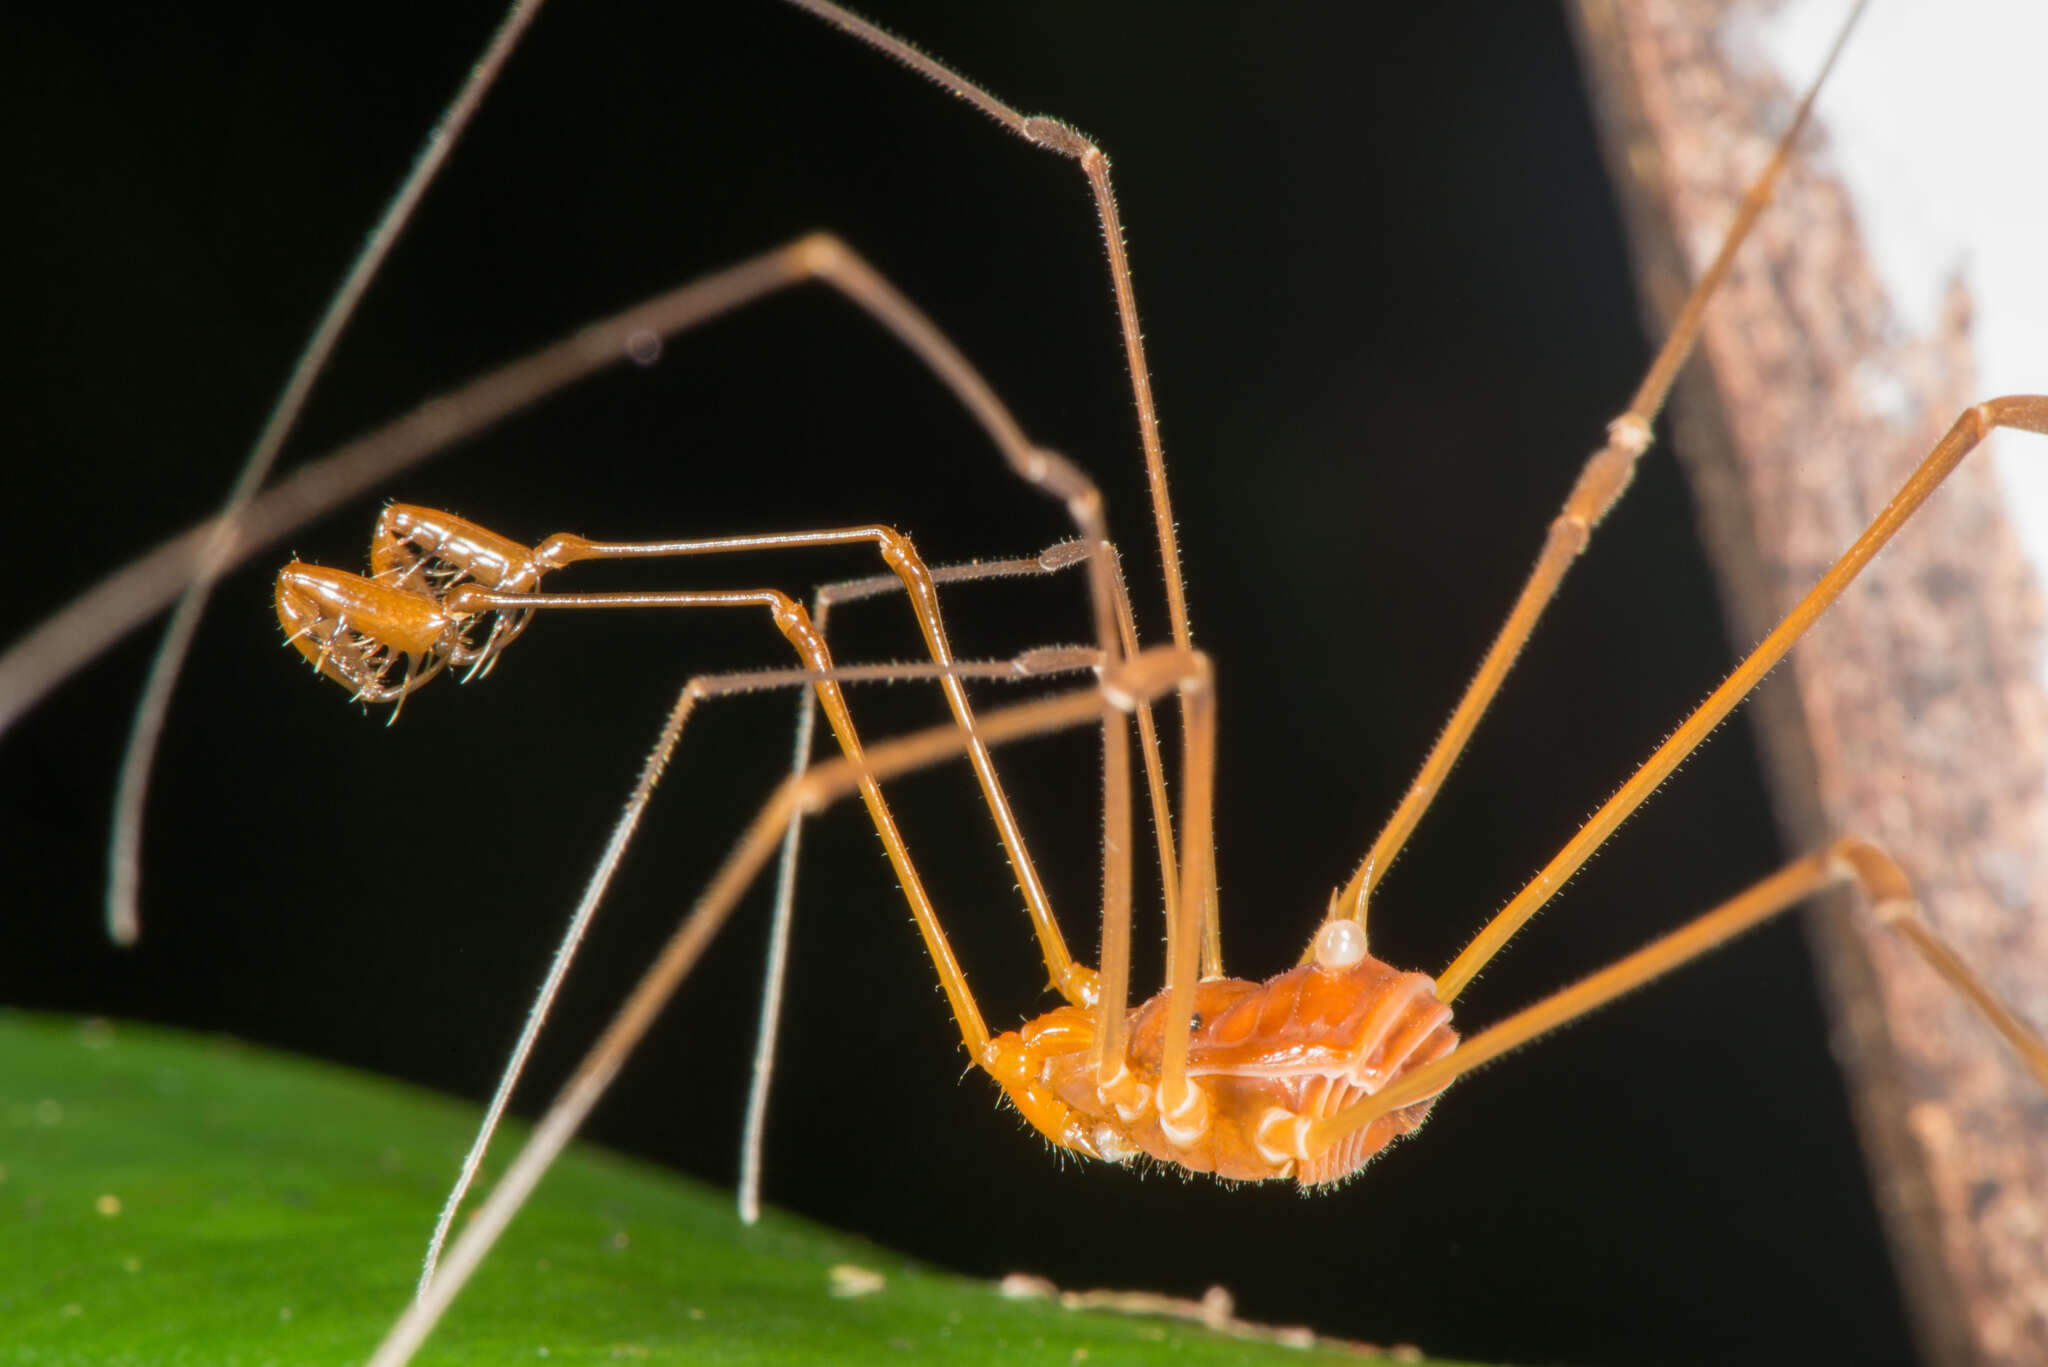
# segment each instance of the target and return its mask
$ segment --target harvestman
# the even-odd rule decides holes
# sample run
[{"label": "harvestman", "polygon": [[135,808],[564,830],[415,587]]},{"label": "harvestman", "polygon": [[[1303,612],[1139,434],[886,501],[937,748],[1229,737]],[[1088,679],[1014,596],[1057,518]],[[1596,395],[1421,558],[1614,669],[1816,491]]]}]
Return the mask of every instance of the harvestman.
[{"label": "harvestman", "polygon": [[[1030,1122],[1061,1148],[1120,1163],[1143,1157],[1233,1179],[1334,1183],[1422,1121],[1438,1093],[1458,1075],[1694,956],[1835,881],[1856,881],[1888,923],[1984,1011],[2048,1083],[2048,1048],[1982,988],[1919,918],[1903,872],[1877,847],[1841,839],[1617,964],[1460,1044],[1448,1027],[1450,1004],[1476,972],[1740,700],[1980,438],[1998,425],[2048,432],[2048,399],[1998,399],[1968,410],[1898,498],[1792,614],[1440,976],[1399,972],[1368,954],[1364,929],[1371,888],[1415,826],[1589,531],[1623,491],[1727,258],[1763,206],[1812,101],[1809,96],[1637,396],[1583,472],[1514,611],[1409,793],[1345,887],[1297,968],[1261,984],[1223,978],[1208,853],[1214,723],[1207,660],[1191,648],[1152,409],[1113,203],[1101,155],[1062,124],[1019,116],[943,70],[843,15],[835,21],[979,105],[1022,137],[1075,159],[1089,176],[1105,225],[1151,475],[1176,645],[1140,653],[1092,484],[1059,457],[1032,446],[964,361],[917,312],[833,240],[814,238],[704,283],[714,292],[752,298],[796,279],[823,279],[848,295],[917,352],[981,421],[1015,473],[1066,503],[1088,560],[1101,691],[974,717],[959,679],[966,674],[1038,673],[1073,661],[957,664],[937,607],[936,580],[899,532],[873,527],[669,543],[605,544],[565,535],[528,549],[443,513],[395,505],[378,522],[368,578],[294,563],[278,579],[279,617],[308,661],[367,700],[395,702],[446,666],[488,670],[539,608],[748,606],[768,610],[806,668],[801,673],[692,681],[578,912],[587,919],[685,720],[700,698],[772,683],[811,682],[845,759],[793,780],[762,815],[708,892],[386,1347],[397,1361],[447,1301],[791,822],[830,795],[857,789],[890,854],[970,1054]],[[540,594],[541,575],[582,560],[695,555],[872,542],[908,596],[931,656],[930,673],[938,675],[957,726],[864,750],[840,686],[868,671],[840,671],[803,607],[777,592]],[[958,750],[968,754],[1026,899],[1049,976],[1067,1003],[1014,1032],[990,1036],[882,796],[880,778]],[[1010,735],[1093,720],[1104,713],[1106,871],[1100,971],[1072,961],[1017,831],[987,746]],[[1170,907],[1166,989],[1134,1011],[1129,1008],[1131,774],[1125,711],[1137,715]],[[1179,694],[1186,738],[1177,859],[1148,703],[1165,690]]]},{"label": "harvestman", "polygon": [[[1568,501],[1531,583],[1414,785],[1294,969],[1263,985],[1221,979],[1207,850],[1212,725],[1208,665],[1189,640],[1135,320],[1105,175],[1095,174],[1146,434],[1176,645],[1139,651],[1091,485],[1071,466],[1031,446],[970,369],[912,308],[833,241],[811,238],[589,329],[575,341],[442,401],[471,426],[621,352],[797,278],[823,278],[847,292],[920,354],[979,417],[1017,473],[1066,501],[1081,533],[1081,549],[1052,556],[1040,569],[1086,562],[1096,635],[1090,651],[1036,654],[998,665],[953,661],[926,571],[907,542],[884,527],[626,547],[558,537],[531,551],[442,514],[394,506],[379,524],[370,580],[294,565],[279,578],[279,611],[306,657],[367,699],[395,701],[444,667],[488,668],[540,607],[767,607],[803,661],[799,672],[692,681],[591,888],[590,908],[694,701],[737,687],[812,684],[847,757],[794,780],[771,803],[464,1237],[385,1358],[425,1330],[606,1083],[622,1056],[782,837],[791,815],[859,790],[907,887],[969,1050],[1054,1143],[1118,1161],[1136,1153],[1233,1177],[1336,1181],[1423,1118],[1437,1093],[1460,1073],[1712,946],[1834,880],[1858,881],[1887,920],[1981,1006],[2048,1081],[2048,1050],[1979,989],[1915,917],[1903,876],[1878,849],[1848,840],[1799,861],[1673,935],[1459,1045],[1447,1029],[1448,1007],[1474,973],[1736,703],[1990,426],[2048,431],[2048,399],[1998,399],[1968,411],[1904,492],[1804,603],[1441,976],[1396,973],[1365,953],[1364,919],[1372,888],[1415,825],[1587,533],[1622,490],[1720,269],[1703,279],[1678,330]],[[1019,1031],[990,1039],[928,906],[919,906],[909,853],[891,831],[878,780],[965,751],[974,764],[1022,885],[1034,886],[986,747],[1022,734],[1101,720],[1108,779],[1104,960],[1099,972],[1071,962],[1043,898],[1028,896],[1049,972],[1069,1003]],[[758,550],[823,541],[874,543],[910,595],[934,661],[928,669],[839,669],[798,605],[767,593],[588,595],[537,593],[539,573],[580,559]],[[1168,989],[1127,1018],[1131,781],[1125,712],[1138,714],[1170,909]],[[957,724],[861,750],[839,684],[876,675],[938,678]],[[1102,687],[974,717],[959,678],[1098,668]],[[1176,858],[1146,706],[1169,691],[1180,696],[1187,735]],[[1094,149],[1052,123],[996,110],[1013,129],[1100,172]],[[1800,124],[1796,121],[1724,248],[1723,261],[1763,202]],[[394,463],[427,437],[404,422],[364,443]],[[1278,1006],[1321,1027],[1305,1037],[1276,1028],[1260,1007]],[[848,18],[836,21],[909,62],[909,56]],[[956,90],[965,84],[927,63],[925,73]]]}]

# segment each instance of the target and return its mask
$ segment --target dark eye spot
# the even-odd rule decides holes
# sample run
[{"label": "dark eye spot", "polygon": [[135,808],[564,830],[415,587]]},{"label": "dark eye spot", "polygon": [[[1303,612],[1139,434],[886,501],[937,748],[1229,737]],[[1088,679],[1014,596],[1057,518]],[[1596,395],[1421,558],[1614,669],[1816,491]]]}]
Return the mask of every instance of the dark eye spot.
[{"label": "dark eye spot", "polygon": [[1202,1016],[1198,1013],[1191,1014],[1190,1025],[1190,1033],[1198,1032],[1202,1029],[1203,1020]]}]

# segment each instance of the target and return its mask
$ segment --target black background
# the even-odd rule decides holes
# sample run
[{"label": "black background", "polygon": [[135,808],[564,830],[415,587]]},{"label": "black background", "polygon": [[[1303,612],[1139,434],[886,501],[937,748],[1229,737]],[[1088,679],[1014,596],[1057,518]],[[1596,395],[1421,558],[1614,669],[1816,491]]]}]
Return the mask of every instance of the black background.
[{"label": "black background", "polygon": [[[1567,33],[1547,6],[1467,3],[1254,17],[1239,6],[1032,5],[872,7],[879,17],[1028,110],[1056,112],[1100,138],[1115,160],[1165,430],[1198,640],[1217,656],[1222,717],[1218,827],[1229,966],[1253,977],[1284,967],[1397,797],[1507,607],[1576,468],[1648,359]],[[769,1156],[771,1200],[957,1270],[1189,1292],[1224,1282],[1247,1314],[1452,1355],[1534,1362],[1911,1359],[1795,924],[1780,924],[1461,1085],[1425,1130],[1339,1194],[1315,1199],[1061,1163],[969,1074],[871,833],[850,809],[813,829]],[[272,556],[222,585],[175,706],[150,810],[143,947],[116,954],[99,935],[100,850],[120,740],[153,632],[133,637],[0,740],[1,1000],[217,1029],[481,1097],[660,716],[689,672],[784,662],[765,623],[722,616],[541,621],[486,683],[434,685],[389,729],[304,673],[267,616]],[[757,5],[562,9],[544,16],[360,315],[291,449],[303,457],[600,313],[816,226],[839,232],[946,326],[1040,439],[1101,477],[1150,637],[1165,630],[1125,378],[1095,225],[1079,174],[800,15]],[[485,5],[153,16],[37,34],[7,58],[13,328],[32,352],[10,369],[9,576],[0,636],[12,636],[113,565],[213,507],[334,280],[492,21]],[[1028,552],[1067,534],[1056,508],[1014,484],[934,382],[846,305],[805,290],[678,341],[655,370],[607,375],[394,484],[388,495],[452,508],[517,536],[673,537],[887,520],[937,562]],[[1378,903],[1376,952],[1438,969],[1725,672],[1730,656],[1674,462],[1660,450],[1599,536]],[[1781,858],[1738,718],[1458,1003],[1466,1025],[1494,1020],[1743,886]],[[521,1103],[541,1103],[778,773],[789,701],[726,702],[693,729],[572,983]],[[731,1184],[766,900],[756,897],[597,1114],[596,1139]],[[904,825],[995,1029],[1049,1005],[1016,897],[963,770],[901,782]],[[1098,765],[1085,735],[1003,757],[1076,952],[1093,957]],[[963,652],[1000,654],[1084,634],[1079,581],[954,591],[948,617]],[[589,578],[608,583],[803,586],[876,568],[854,552]],[[843,618],[843,660],[913,654],[907,615],[872,606]],[[298,554],[359,568],[375,501],[297,532]],[[875,735],[940,716],[921,691],[856,696]]]}]

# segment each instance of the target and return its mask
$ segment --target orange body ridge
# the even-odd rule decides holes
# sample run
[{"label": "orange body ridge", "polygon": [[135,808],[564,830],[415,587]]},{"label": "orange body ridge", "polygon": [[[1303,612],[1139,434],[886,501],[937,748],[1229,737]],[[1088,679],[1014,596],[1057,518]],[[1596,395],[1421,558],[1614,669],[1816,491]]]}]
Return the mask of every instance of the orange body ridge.
[{"label": "orange body ridge", "polygon": [[1107,1085],[1097,1081],[1095,1011],[1066,1004],[990,1041],[983,1063],[1025,1117],[1058,1146],[1119,1164],[1143,1155],[1193,1171],[1246,1181],[1292,1178],[1306,1188],[1342,1181],[1393,1140],[1420,1127],[1434,1102],[1433,1096],[1378,1118],[1318,1154],[1309,1151],[1307,1126],[1377,1092],[1403,1073],[1451,1053],[1458,1038],[1427,974],[1400,971],[1368,954],[1349,966],[1312,961],[1262,983],[1217,977],[1197,983],[1188,1083],[1206,1094],[1206,1122],[1192,1134],[1177,1134],[1162,1119],[1158,1099],[1168,994],[1160,993],[1130,1012],[1122,1067]]}]

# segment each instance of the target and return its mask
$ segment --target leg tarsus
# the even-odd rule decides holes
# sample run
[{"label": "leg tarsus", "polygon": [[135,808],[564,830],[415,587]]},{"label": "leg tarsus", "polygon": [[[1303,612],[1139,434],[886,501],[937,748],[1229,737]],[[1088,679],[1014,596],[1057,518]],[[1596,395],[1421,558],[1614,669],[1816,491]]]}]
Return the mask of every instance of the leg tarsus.
[{"label": "leg tarsus", "polygon": [[2048,1040],[2010,1007],[1928,922],[1904,872],[1892,857],[1878,846],[1856,839],[1844,839],[1831,848],[1847,874],[1862,887],[1877,922],[1897,934],[1992,1027],[2009,1043],[2042,1086],[2048,1091]]}]

